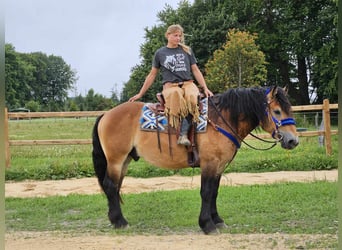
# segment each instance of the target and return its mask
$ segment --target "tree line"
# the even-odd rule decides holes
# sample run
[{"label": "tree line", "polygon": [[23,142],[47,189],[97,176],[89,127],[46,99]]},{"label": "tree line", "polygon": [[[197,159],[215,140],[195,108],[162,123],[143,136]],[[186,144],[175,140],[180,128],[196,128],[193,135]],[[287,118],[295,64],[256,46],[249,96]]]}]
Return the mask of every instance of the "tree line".
[{"label": "tree line", "polygon": [[[12,44],[5,44],[6,102],[7,108],[28,107],[34,111],[91,110],[107,109],[127,100],[139,91],[151,67],[153,55],[158,48],[166,44],[164,33],[169,25],[177,23],[184,27],[186,42],[194,51],[200,68],[206,78],[208,86],[215,92],[223,92],[229,88],[243,86],[253,86],[288,85],[290,98],[294,105],[304,105],[312,103],[321,103],[326,97],[332,102],[337,102],[337,0],[254,0],[250,1],[232,0],[194,0],[192,4],[185,0],[180,2],[177,9],[167,5],[157,15],[159,22],[150,28],[145,28],[145,40],[140,49],[141,62],[133,67],[119,97],[115,92],[108,98],[96,93],[93,89],[89,90],[86,96],[79,95],[73,98],[67,97],[77,80],[77,73],[60,57],[39,52],[29,53],[18,53]],[[161,90],[161,80],[159,76],[141,101],[150,102],[156,101],[155,94]]]},{"label": "tree line", "polygon": [[[154,52],[160,47],[166,44],[164,33],[169,25],[178,23],[184,27],[186,43],[191,46],[198,60],[198,64],[208,82],[216,81],[211,87],[218,91],[223,92],[226,88],[238,86],[238,78],[232,79],[226,73],[232,73],[231,65],[239,65],[238,59],[231,54],[222,52],[221,58],[214,58],[215,54],[220,54],[219,50],[224,50],[232,38],[236,38],[236,32],[230,32],[234,35],[229,36],[229,31],[236,30],[245,32],[254,39],[258,49],[263,55],[258,52],[256,67],[257,72],[249,72],[258,76],[248,84],[255,85],[255,81],[259,76],[259,85],[269,85],[289,86],[289,94],[293,105],[304,105],[312,103],[322,103],[323,99],[328,98],[332,102],[337,102],[337,0],[253,0],[249,1],[233,0],[194,0],[192,4],[187,1],[181,1],[176,9],[168,6],[158,13],[160,24],[145,29],[145,42],[141,47],[142,62],[133,68],[129,81],[125,84],[122,95],[123,100],[127,100],[139,90],[150,69]],[[161,89],[160,78],[144,96],[143,101],[149,101],[154,100],[155,93]],[[222,74],[215,76],[214,71]],[[265,63],[261,62],[264,55]],[[248,83],[246,75],[244,82]],[[213,59],[215,63],[210,63]]]},{"label": "tree line", "polygon": [[6,84],[5,88],[6,94],[6,106],[10,111],[19,108],[25,108],[31,111],[74,111],[97,110],[105,110],[117,105],[119,101],[117,95],[113,92],[110,98],[107,98],[101,94],[95,93],[94,89],[90,89],[84,97],[80,94],[74,97],[69,97],[69,93],[74,90],[74,87],[77,80],[77,72],[70,67],[60,56],[50,55],[41,52],[27,53],[22,53],[15,51],[15,47],[11,44],[5,44],[5,74]]}]

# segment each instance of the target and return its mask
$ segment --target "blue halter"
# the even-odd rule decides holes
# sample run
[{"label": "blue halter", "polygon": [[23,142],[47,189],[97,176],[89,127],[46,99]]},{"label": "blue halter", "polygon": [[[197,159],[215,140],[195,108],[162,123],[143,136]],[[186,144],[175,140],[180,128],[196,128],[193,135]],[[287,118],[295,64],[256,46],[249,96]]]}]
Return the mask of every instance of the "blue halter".
[{"label": "blue halter", "polygon": [[[278,132],[279,127],[283,126],[292,125],[296,125],[296,123],[294,119],[292,118],[287,118],[280,120],[276,119],[272,114],[271,116],[274,123],[275,123],[276,129],[272,134],[273,139],[276,132]],[[270,93],[271,89],[269,88],[265,91],[266,96]],[[266,113],[268,113],[267,110]]]}]

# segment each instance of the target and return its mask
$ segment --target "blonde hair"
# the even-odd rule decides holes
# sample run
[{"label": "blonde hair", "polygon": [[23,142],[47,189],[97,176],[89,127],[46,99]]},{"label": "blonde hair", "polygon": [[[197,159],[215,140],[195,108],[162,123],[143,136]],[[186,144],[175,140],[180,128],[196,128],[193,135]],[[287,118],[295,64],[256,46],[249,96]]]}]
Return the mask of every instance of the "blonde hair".
[{"label": "blonde hair", "polygon": [[176,33],[174,32],[180,31],[181,33],[181,42],[179,44],[185,52],[191,55],[191,50],[189,46],[185,45],[184,38],[184,30],[182,26],[178,24],[173,24],[175,25],[170,25],[167,30],[165,34],[166,39],[168,35],[171,34]]}]

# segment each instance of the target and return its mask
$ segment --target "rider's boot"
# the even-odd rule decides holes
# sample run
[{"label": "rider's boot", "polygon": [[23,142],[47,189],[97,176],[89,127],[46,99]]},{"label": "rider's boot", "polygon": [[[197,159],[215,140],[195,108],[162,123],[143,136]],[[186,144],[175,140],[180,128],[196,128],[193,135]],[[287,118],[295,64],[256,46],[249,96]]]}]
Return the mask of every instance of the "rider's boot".
[{"label": "rider's boot", "polygon": [[177,144],[186,146],[190,146],[191,144],[190,140],[188,138],[188,133],[191,123],[190,125],[191,120],[187,118],[190,116],[183,118],[181,122],[180,133],[180,135],[178,139]]}]

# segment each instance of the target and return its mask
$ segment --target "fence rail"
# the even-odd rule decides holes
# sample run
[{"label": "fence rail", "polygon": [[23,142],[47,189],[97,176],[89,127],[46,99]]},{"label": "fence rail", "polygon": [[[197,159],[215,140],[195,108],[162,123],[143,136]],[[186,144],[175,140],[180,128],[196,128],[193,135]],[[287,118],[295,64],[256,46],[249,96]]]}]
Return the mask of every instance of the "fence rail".
[{"label": "fence rail", "polygon": [[77,118],[82,117],[96,117],[104,113],[104,111],[79,111],[77,112],[24,112],[8,112],[8,118],[18,118],[16,119],[23,118],[50,118],[54,117],[56,118],[69,117],[73,117]]},{"label": "fence rail", "polygon": [[[76,118],[85,117],[96,117],[104,113],[106,111],[90,111],[68,112],[25,112],[27,113],[19,112],[7,112],[7,109],[5,109],[5,133],[6,155],[6,166],[9,167],[10,165],[10,146],[42,145],[74,145],[91,144],[92,140],[90,139],[62,139],[40,140],[9,140],[8,131],[8,119],[39,118],[68,118],[72,117]],[[338,134],[338,130],[331,130],[330,119],[330,109],[338,109],[338,104],[329,104],[329,100],[325,99],[321,105],[313,105],[293,106],[292,108],[293,112],[313,111],[317,111],[321,110],[323,114],[324,130],[314,131],[306,131],[298,132],[298,135],[302,137],[319,136],[325,136],[325,146],[327,155],[331,155],[332,151],[331,140],[331,135],[335,135]],[[262,138],[270,138],[270,135],[267,134],[257,135]],[[254,138],[249,136],[246,138]]]}]

